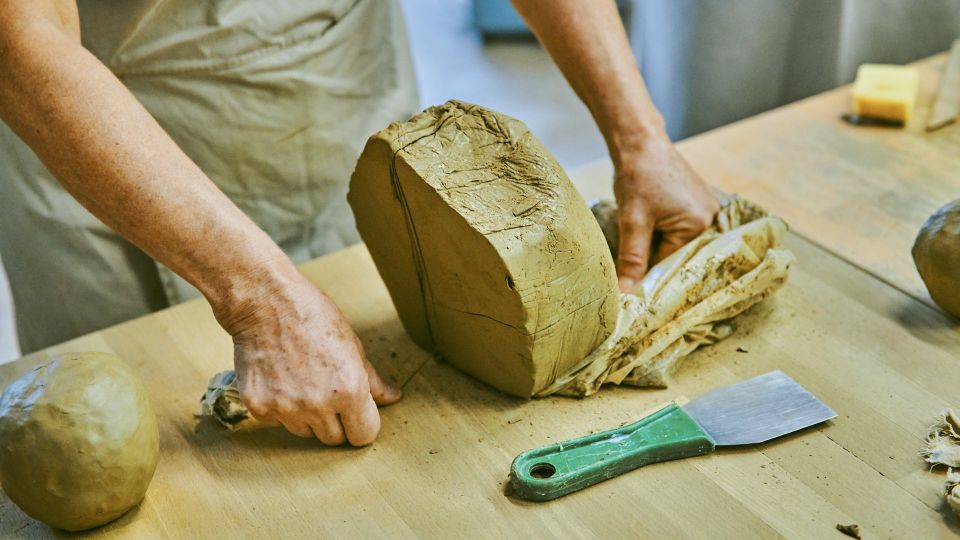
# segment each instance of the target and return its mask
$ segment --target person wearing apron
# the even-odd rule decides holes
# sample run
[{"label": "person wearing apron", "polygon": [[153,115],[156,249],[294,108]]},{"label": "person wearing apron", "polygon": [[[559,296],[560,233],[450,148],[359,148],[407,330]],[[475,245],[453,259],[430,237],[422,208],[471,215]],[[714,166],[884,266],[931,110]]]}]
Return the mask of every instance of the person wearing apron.
[{"label": "person wearing apron", "polygon": [[[13,293],[22,348],[28,352],[203,294],[220,323],[233,337],[240,392],[255,417],[280,423],[295,435],[316,437],[326,444],[369,444],[379,432],[378,406],[398,400],[401,393],[383,383],[365,358],[359,340],[332,301],[296,272],[294,264],[359,241],[345,197],[349,177],[366,137],[390,122],[407,118],[417,110],[417,95],[400,10],[395,0],[254,1],[248,0],[9,0],[0,6],[0,197],[0,248]],[[616,190],[623,212],[620,269],[622,285],[642,276],[649,261],[664,256],[707,227],[717,207],[703,183],[674,150],[643,87],[613,2],[589,9],[572,0],[519,0],[515,3],[593,113],[608,142],[617,170]],[[654,228],[661,232],[658,251],[650,251]]]}]

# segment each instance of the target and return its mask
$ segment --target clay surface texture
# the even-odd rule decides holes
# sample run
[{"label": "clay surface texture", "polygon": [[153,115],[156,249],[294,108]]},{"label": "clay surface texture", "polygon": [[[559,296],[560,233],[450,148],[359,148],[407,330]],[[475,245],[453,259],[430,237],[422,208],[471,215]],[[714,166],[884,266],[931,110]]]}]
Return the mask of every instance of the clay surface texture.
[{"label": "clay surface texture", "polygon": [[598,224],[559,164],[520,121],[475,105],[452,101],[426,110],[406,122],[395,123],[370,138],[352,176],[348,198],[360,232],[391,295],[406,330],[420,347],[438,354],[462,370],[512,395],[529,396],[540,392],[586,357],[614,331],[620,306],[614,264]]},{"label": "clay surface texture", "polygon": [[913,247],[912,254],[918,271],[935,303],[952,316],[960,318],[960,262],[960,199],[946,204],[929,217],[920,230]]},{"label": "clay surface texture", "polygon": [[[780,244],[788,227],[780,218],[766,215],[762,209],[736,197],[724,200],[713,227],[653,267],[631,293],[622,294],[618,323],[612,335],[592,353],[538,394],[544,396],[556,393],[580,397],[593,394],[604,384],[626,384],[645,387],[667,387],[670,377],[680,366],[684,358],[700,346],[714,343],[731,335],[735,329],[732,318],[776,291],[786,280],[794,255]],[[608,224],[602,224],[604,230],[617,230]],[[603,214],[615,218],[616,213],[608,210]]]},{"label": "clay surface texture", "polygon": [[142,384],[132,370],[117,357],[102,353],[84,353],[56,357],[13,382],[0,397],[0,478],[4,492],[27,514],[54,527],[69,530],[81,530],[101,525],[119,517],[142,500],[156,468],[159,450],[157,422]]}]

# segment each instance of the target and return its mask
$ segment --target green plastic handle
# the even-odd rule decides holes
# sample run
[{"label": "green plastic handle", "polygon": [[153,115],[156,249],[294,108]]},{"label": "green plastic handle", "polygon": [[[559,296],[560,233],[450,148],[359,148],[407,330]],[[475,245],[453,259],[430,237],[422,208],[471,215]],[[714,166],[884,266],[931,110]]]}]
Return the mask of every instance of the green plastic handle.
[{"label": "green plastic handle", "polygon": [[514,494],[524,499],[536,501],[551,500],[648,464],[706,454],[714,450],[716,443],[686,412],[674,403],[633,424],[607,431],[527,451],[517,456],[512,464],[510,479]]}]

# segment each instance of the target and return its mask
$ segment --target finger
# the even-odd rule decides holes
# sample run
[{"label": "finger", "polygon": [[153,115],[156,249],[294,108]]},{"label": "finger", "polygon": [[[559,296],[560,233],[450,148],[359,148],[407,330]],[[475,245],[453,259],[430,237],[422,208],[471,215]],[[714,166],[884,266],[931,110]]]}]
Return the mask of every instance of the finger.
[{"label": "finger", "polygon": [[264,427],[274,427],[282,425],[280,422],[271,416],[261,417],[254,416],[257,423]]},{"label": "finger", "polygon": [[347,440],[340,420],[336,414],[324,414],[317,419],[312,425],[313,434],[324,444],[330,446],[340,446]]},{"label": "finger", "polygon": [[631,211],[622,211],[619,223],[620,241],[618,253],[617,267],[620,289],[625,292],[629,292],[634,287],[635,283],[641,280],[647,271],[654,227],[654,221],[645,210],[638,209]]},{"label": "finger", "polygon": [[376,404],[381,405],[389,405],[399,400],[402,396],[402,390],[389,385],[382,380],[376,370],[368,360],[364,358],[364,366],[367,373],[371,395]]},{"label": "finger", "polygon": [[310,427],[305,423],[295,420],[284,419],[279,421],[287,431],[299,437],[308,438],[312,438],[314,434]]},{"label": "finger", "polygon": [[651,260],[651,264],[656,264],[681,248],[696,237],[696,235],[675,234],[665,234],[661,239]]},{"label": "finger", "polygon": [[377,406],[372,396],[369,395],[350,410],[342,412],[340,416],[348,440],[352,446],[363,446],[372,443],[379,433],[381,424]]}]

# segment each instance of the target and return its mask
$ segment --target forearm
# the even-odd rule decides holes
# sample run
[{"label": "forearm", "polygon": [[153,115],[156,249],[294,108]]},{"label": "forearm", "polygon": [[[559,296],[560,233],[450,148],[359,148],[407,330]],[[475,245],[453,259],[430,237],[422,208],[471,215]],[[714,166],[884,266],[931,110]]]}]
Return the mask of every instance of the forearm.
[{"label": "forearm", "polygon": [[573,0],[513,0],[514,4],[543,45],[553,58],[570,84],[591,112],[606,141],[614,162],[618,165],[649,145],[667,142],[662,118],[650,99],[637,66],[615,4],[612,0],[593,1]]},{"label": "forearm", "polygon": [[89,210],[114,230],[196,286],[222,314],[229,305],[242,304],[248,295],[257,295],[257,284],[271,282],[271,275],[288,273],[293,266],[274,243],[227,198],[177,146],[136,99],[106,67],[80,45],[79,38],[67,26],[33,11],[19,13],[8,5],[0,17],[0,116],[35,153],[66,189]]}]

